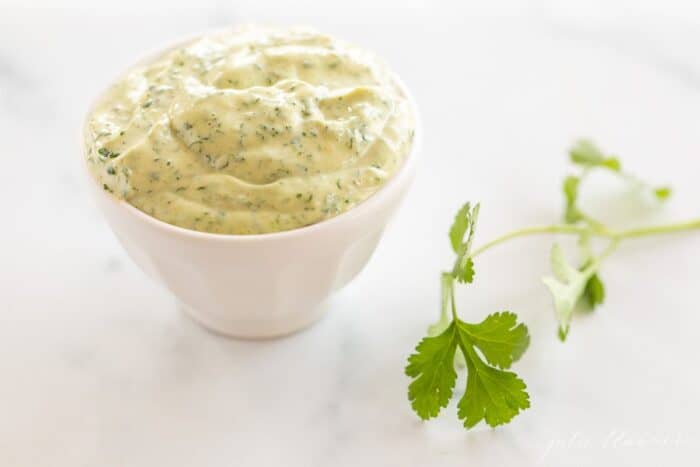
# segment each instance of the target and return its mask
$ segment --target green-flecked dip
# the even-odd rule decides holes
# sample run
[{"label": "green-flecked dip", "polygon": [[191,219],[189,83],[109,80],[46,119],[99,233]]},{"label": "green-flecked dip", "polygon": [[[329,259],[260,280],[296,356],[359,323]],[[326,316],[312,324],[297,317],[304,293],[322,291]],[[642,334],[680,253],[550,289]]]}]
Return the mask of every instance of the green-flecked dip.
[{"label": "green-flecked dip", "polygon": [[102,95],[89,117],[85,134],[88,167],[102,188],[144,212],[167,223],[199,231],[229,234],[256,234],[283,231],[313,224],[347,211],[371,196],[397,171],[411,147],[414,129],[412,109],[388,68],[373,55],[354,46],[306,29],[278,29],[250,27],[201,38],[172,50],[144,66],[134,69]]}]

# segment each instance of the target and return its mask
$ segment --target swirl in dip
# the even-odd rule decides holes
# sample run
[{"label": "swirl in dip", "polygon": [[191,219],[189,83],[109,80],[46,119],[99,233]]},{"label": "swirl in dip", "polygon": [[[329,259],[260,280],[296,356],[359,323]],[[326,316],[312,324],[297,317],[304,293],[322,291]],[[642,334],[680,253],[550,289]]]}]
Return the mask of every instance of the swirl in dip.
[{"label": "swirl in dip", "polygon": [[414,121],[410,105],[395,82],[391,71],[377,58],[361,49],[309,30],[291,29],[248,28],[203,38],[170,51],[149,64],[132,70],[101,97],[88,119],[85,136],[89,169],[104,189],[146,213],[168,223],[199,231],[229,234],[257,234],[294,229],[322,221],[354,207],[375,193],[399,168],[412,143]]}]

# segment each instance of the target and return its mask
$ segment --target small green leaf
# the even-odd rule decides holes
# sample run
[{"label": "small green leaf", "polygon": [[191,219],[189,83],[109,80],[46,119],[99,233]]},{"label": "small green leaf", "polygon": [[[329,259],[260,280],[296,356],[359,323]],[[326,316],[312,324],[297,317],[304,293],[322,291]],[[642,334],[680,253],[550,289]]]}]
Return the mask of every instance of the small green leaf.
[{"label": "small green leaf", "polygon": [[[620,160],[616,157],[604,154],[592,141],[583,139],[576,142],[569,152],[570,158],[572,162],[585,168],[600,167],[618,173],[626,180],[637,184],[645,190],[651,191],[656,198],[661,201],[667,200],[672,194],[671,188],[667,186],[654,187],[628,174],[622,174],[622,169]],[[578,213],[573,208],[575,205],[575,195],[574,202],[569,201],[567,210],[567,222],[573,222],[568,220],[569,218],[576,219],[573,223],[581,219],[576,217]],[[566,199],[570,200],[568,194]]]},{"label": "small green leaf", "polygon": [[672,195],[672,188],[671,188],[667,186],[661,186],[663,187],[658,187],[653,190],[654,194],[658,200],[663,201],[665,201],[669,199]]},{"label": "small green leaf", "polygon": [[593,274],[585,285],[584,296],[586,303],[591,310],[593,310],[599,305],[603,304],[605,300],[606,294],[604,283],[603,283],[598,274]]},{"label": "small green leaf", "polygon": [[480,208],[479,203],[472,207],[470,203],[465,203],[457,213],[450,229],[449,236],[453,250],[459,255],[468,255],[474,236]]},{"label": "small green leaf", "polygon": [[618,158],[612,157],[609,158],[604,160],[601,165],[611,170],[616,172],[620,172],[621,170],[621,164]]},{"label": "small green leaf", "polygon": [[553,275],[559,282],[568,283],[576,279],[579,273],[577,269],[572,267],[567,261],[563,250],[559,244],[554,244],[550,253],[550,263]]},{"label": "small green leaf", "polygon": [[454,252],[459,253],[463,243],[465,234],[470,227],[471,223],[471,204],[467,201],[459,210],[455,216],[454,220],[449,232],[450,241]]},{"label": "small green leaf", "polygon": [[569,331],[572,314],[577,304],[584,294],[588,281],[596,273],[600,262],[594,258],[584,270],[580,271],[572,266],[567,262],[563,251],[559,244],[554,244],[551,253],[551,266],[554,277],[543,277],[543,282],[549,289],[553,297],[557,318],[559,322],[559,337],[563,342],[566,338]]},{"label": "small green leaf", "polygon": [[462,283],[472,283],[475,275],[474,264],[470,254],[472,244],[476,229],[476,225],[480,208],[480,204],[476,204],[472,209],[470,203],[466,203],[458,212],[449,233],[451,243],[454,251],[458,254],[451,275],[458,281]]},{"label": "small green leaf", "polygon": [[466,428],[471,428],[483,420],[492,428],[509,422],[521,411],[530,407],[529,395],[526,390],[526,384],[515,373],[498,369],[485,364],[473,348],[471,338],[462,326],[458,326],[459,344],[460,350],[465,354],[467,366],[467,389],[458,404],[458,416]]},{"label": "small green leaf", "polygon": [[527,386],[515,373],[497,369],[483,365],[475,364],[475,360],[466,359],[469,376],[465,393],[458,404],[458,416],[464,423],[465,428],[472,428],[483,419],[491,428],[508,423],[523,410],[530,408],[529,395],[526,390]]},{"label": "small green leaf", "polygon": [[473,344],[478,348],[489,364],[506,369],[521,357],[529,345],[530,339],[527,327],[523,323],[517,324],[517,315],[510,312],[492,313],[480,323],[474,324],[459,322],[458,325],[462,331],[466,333]]},{"label": "small green leaf", "polygon": [[592,141],[585,139],[580,139],[574,143],[569,152],[570,158],[573,163],[584,165],[597,165],[602,163],[606,157],[602,152]]},{"label": "small green leaf", "polygon": [[557,330],[557,335],[560,340],[560,341],[564,342],[567,338],[570,326],[568,324],[565,328],[560,325]]},{"label": "small green leaf", "polygon": [[617,172],[621,172],[621,164],[618,158],[606,155],[590,140],[583,139],[576,142],[569,152],[570,158],[573,163],[586,167],[602,167]]},{"label": "small green leaf", "polygon": [[471,257],[463,257],[460,262],[457,263],[454,271],[453,272],[454,277],[461,283],[472,283],[474,279],[475,274],[474,265],[473,261]]},{"label": "small green leaf", "polygon": [[452,396],[457,375],[454,369],[454,358],[457,345],[457,337],[454,323],[451,323],[443,333],[437,336],[423,338],[416,348],[416,352],[409,357],[407,366],[405,370],[406,375],[414,379],[408,390],[408,397],[414,410],[421,419],[425,420],[437,416],[442,408],[446,407]]}]

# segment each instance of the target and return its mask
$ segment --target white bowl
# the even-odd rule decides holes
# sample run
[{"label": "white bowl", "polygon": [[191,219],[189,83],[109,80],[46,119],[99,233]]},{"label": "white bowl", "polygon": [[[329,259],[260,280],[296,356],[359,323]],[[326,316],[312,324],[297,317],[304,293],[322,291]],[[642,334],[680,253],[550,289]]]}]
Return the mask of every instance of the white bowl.
[{"label": "white bowl", "polygon": [[[416,130],[412,148],[397,173],[369,199],[340,215],[310,226],[283,232],[255,235],[227,235],[198,232],[171,225],[146,214],[124,201],[114,197],[102,189],[84,165],[91,189],[111,228],[131,258],[150,276],[162,284],[175,295],[189,315],[210,330],[229,336],[248,338],[267,338],[289,334],[310,325],[321,316],[324,302],[331,293],[346,285],[363,269],[377,245],[387,224],[402,200],[414,177],[417,157],[421,143],[421,129],[414,100],[402,82],[396,77],[396,82],[409,100],[416,119]],[[82,157],[86,160],[84,146]]]}]

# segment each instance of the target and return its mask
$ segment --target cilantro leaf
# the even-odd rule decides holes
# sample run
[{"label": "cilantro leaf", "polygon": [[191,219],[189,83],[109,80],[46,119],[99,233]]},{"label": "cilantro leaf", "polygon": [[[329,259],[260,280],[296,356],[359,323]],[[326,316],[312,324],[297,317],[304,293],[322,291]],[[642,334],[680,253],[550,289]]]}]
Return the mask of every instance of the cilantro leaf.
[{"label": "cilantro leaf", "polygon": [[486,365],[479,358],[475,351],[469,347],[464,347],[463,351],[469,356],[466,358],[468,375],[467,388],[464,395],[458,403],[458,417],[463,420],[465,428],[471,428],[483,420],[492,428],[509,422],[521,411],[530,408],[529,395],[526,391],[526,384],[514,372],[500,370]]},{"label": "cilantro leaf", "polygon": [[455,264],[455,268],[453,272],[454,277],[461,283],[472,283],[474,279],[475,274],[474,265],[473,261],[471,257],[466,256],[458,259],[460,260]]},{"label": "cilantro leaf", "polygon": [[554,277],[543,277],[543,282],[549,289],[553,297],[556,314],[559,322],[559,337],[564,342],[569,332],[571,317],[576,306],[584,295],[588,283],[592,276],[597,273],[599,262],[595,257],[590,262],[582,271],[571,266],[567,261],[560,245],[555,243],[551,251],[551,266]]},{"label": "cilantro leaf", "polygon": [[449,236],[452,247],[455,253],[459,255],[469,252],[475,232],[476,223],[478,219],[480,205],[478,204],[473,207],[467,201],[457,213],[450,229]]},{"label": "cilantro leaf", "polygon": [[[610,156],[605,154],[590,140],[583,139],[576,142],[569,152],[570,160],[574,163],[586,169],[597,167],[607,169],[615,172],[623,178],[638,185],[646,191],[648,190],[658,201],[666,201],[672,194],[672,189],[667,186],[661,186],[655,187],[629,174],[623,173],[620,161],[617,157]],[[567,197],[567,205],[566,218],[569,223],[576,222],[582,218],[576,216],[575,204],[578,187],[578,181],[566,179],[564,191]]]},{"label": "cilantro leaf", "polygon": [[408,396],[413,409],[423,421],[428,419],[437,416],[442,408],[446,407],[452,396],[457,375],[454,369],[454,358],[457,346],[457,337],[453,321],[443,333],[437,336],[423,338],[416,347],[416,352],[409,357],[405,373],[409,377],[414,378],[413,382],[409,385]]},{"label": "cilantro leaf", "polygon": [[458,416],[466,428],[471,428],[482,420],[492,427],[507,423],[521,411],[530,407],[529,398],[525,383],[513,372],[501,370],[486,364],[475,350],[476,347],[490,363],[506,368],[521,356],[529,343],[529,334],[524,324],[516,325],[517,316],[508,312],[489,315],[481,324],[473,325],[457,320],[458,345],[465,357],[467,368],[467,387],[464,395],[458,403]]},{"label": "cilantro leaf", "polygon": [[527,327],[523,324],[517,324],[517,315],[510,312],[498,312],[490,315],[478,324],[471,324],[460,322],[460,329],[467,334],[472,342],[480,351],[489,363],[500,368],[509,368],[513,362],[518,360],[528,347],[530,339]]},{"label": "cilantro leaf", "polygon": [[656,198],[660,201],[665,201],[671,197],[672,193],[672,188],[671,188],[667,186],[661,186],[654,189],[653,192]]},{"label": "cilantro leaf", "polygon": [[599,163],[600,166],[606,168],[615,172],[621,172],[622,169],[620,160],[616,157],[610,157],[606,159],[600,164]]},{"label": "cilantro leaf", "polygon": [[569,152],[570,158],[573,163],[586,167],[599,167],[606,168],[615,172],[621,172],[621,164],[618,158],[606,155],[590,140],[583,139],[576,142]]},{"label": "cilantro leaf", "polygon": [[[597,306],[602,304],[605,300],[606,293],[605,286],[598,273],[594,273],[590,278],[586,284],[583,297],[586,305],[590,310],[594,310]],[[583,266],[578,269],[580,270],[585,270],[591,263],[594,258],[594,254],[590,244],[590,235],[586,234],[581,234],[578,241],[582,256],[584,259]]]},{"label": "cilantro leaf", "polygon": [[486,363],[477,351],[491,364],[507,368],[522,355],[529,342],[529,334],[524,324],[517,324],[517,315],[507,312],[491,314],[479,324],[469,324],[457,319],[453,320],[444,332],[438,336],[424,338],[418,345],[414,354],[409,357],[405,374],[415,379],[409,386],[409,399],[415,412],[424,420],[436,416],[448,403],[453,394],[456,377],[454,358],[458,348],[465,358],[467,369],[467,389],[458,404],[458,415],[468,429],[483,420],[494,427],[508,422],[522,410],[528,409],[530,405],[525,383],[512,372],[499,369]]},{"label": "cilantro leaf", "polygon": [[584,291],[584,296],[586,303],[591,310],[594,310],[599,305],[603,304],[606,296],[606,292],[604,284],[598,274],[593,274],[586,284]]},{"label": "cilantro leaf", "polygon": [[471,206],[469,202],[466,202],[459,210],[456,215],[449,232],[450,241],[454,252],[459,253],[463,243],[464,236],[469,228],[471,220]]},{"label": "cilantro leaf", "polygon": [[480,208],[479,203],[472,207],[470,203],[466,203],[458,212],[449,233],[450,240],[454,251],[458,254],[451,275],[461,283],[472,283],[475,275],[473,260],[470,255],[471,247],[476,229],[476,225]]}]

